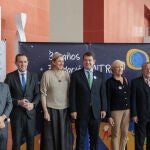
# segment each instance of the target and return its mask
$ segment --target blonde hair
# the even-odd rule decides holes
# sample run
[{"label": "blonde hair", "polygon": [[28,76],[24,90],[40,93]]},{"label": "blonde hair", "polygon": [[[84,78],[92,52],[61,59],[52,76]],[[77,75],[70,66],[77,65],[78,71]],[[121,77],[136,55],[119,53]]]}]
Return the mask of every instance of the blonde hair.
[{"label": "blonde hair", "polygon": [[57,69],[56,68],[56,67],[54,63],[58,58],[63,57],[63,55],[62,54],[57,52],[57,54],[56,52],[53,56],[50,64],[51,64],[51,70]]},{"label": "blonde hair", "polygon": [[111,71],[114,72],[113,69],[118,65],[123,65],[123,69],[125,70],[125,62],[120,60],[116,60],[112,62],[111,67]]}]

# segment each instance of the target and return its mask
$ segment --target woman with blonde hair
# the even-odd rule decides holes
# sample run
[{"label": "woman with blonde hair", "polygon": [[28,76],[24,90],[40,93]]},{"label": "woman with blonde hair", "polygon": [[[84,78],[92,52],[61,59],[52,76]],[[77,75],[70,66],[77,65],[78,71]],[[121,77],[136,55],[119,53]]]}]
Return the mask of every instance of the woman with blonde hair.
[{"label": "woman with blonde hair", "polygon": [[[125,69],[125,62],[124,62],[120,60],[116,60],[112,62],[111,69],[113,74],[112,77],[107,80],[106,85],[107,90],[108,108],[108,114],[107,112],[108,121],[112,127],[111,130],[111,136],[112,150],[125,150],[126,145],[127,141],[127,137],[129,124],[130,108],[130,90],[128,82],[126,78],[122,75]],[[119,136],[119,132],[120,130],[120,134]],[[120,136],[120,140],[119,138]]]},{"label": "woman with blonde hair", "polygon": [[44,124],[43,139],[42,139],[44,150],[72,150],[72,139],[71,128],[71,124],[68,111],[69,104],[68,95],[69,85],[70,79],[69,75],[64,69],[64,60],[63,55],[59,53],[55,53],[52,58],[51,65],[51,69],[45,72],[44,73],[41,80],[41,89],[40,87],[41,93],[41,100],[44,113]]}]

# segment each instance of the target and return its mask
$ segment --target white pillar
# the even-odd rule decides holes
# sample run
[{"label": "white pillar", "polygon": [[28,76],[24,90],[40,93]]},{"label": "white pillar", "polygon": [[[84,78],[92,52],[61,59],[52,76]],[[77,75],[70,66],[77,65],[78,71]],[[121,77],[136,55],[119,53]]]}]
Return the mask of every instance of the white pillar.
[{"label": "white pillar", "polygon": [[27,15],[24,13],[18,13],[16,14],[15,15],[15,21],[17,29],[15,41],[15,45],[16,55],[18,52],[18,43],[19,41],[24,42],[26,42],[26,37],[24,29],[25,27]]}]

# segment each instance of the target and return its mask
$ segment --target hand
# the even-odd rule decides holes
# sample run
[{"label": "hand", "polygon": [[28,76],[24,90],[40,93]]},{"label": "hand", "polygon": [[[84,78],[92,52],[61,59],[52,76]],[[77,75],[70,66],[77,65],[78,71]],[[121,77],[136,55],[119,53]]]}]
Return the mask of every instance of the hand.
[{"label": "hand", "polygon": [[108,118],[108,121],[111,126],[114,126],[115,124],[115,123],[112,117]]},{"label": "hand", "polygon": [[25,105],[26,110],[30,111],[31,110],[34,108],[34,104],[29,102],[28,102],[26,106]]},{"label": "hand", "polygon": [[132,116],[132,120],[134,123],[138,123],[138,118],[139,117],[135,116],[133,118]]},{"label": "hand", "polygon": [[5,126],[5,122],[4,124],[5,117],[4,116],[0,116],[0,128],[4,128]]},{"label": "hand", "polygon": [[101,119],[104,119],[106,115],[106,112],[105,111],[101,111],[101,115],[100,113],[101,117]]},{"label": "hand", "polygon": [[21,99],[23,100],[18,100],[18,105],[25,108],[28,106],[28,102],[30,102],[26,99]]},{"label": "hand", "polygon": [[77,119],[77,112],[72,112],[71,115],[72,120],[73,119]]},{"label": "hand", "polygon": [[44,119],[48,121],[51,121],[50,115],[49,115],[48,111],[45,111],[44,114]]}]

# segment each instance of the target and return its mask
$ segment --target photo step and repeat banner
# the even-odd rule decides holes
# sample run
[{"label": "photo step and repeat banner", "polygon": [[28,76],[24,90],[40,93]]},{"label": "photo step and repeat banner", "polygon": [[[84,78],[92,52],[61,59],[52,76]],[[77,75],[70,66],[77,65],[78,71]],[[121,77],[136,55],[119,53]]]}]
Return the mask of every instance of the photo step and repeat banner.
[{"label": "photo step and repeat banner", "polygon": [[[36,42],[19,42],[19,52],[27,54],[29,60],[29,64],[28,69],[32,72],[37,72],[39,75],[39,82],[44,71],[51,69],[50,62],[54,53],[58,52],[63,54],[65,62],[65,68],[68,72],[70,74],[76,70],[82,68],[82,57],[85,52],[90,51],[94,52],[96,57],[96,63],[93,68],[97,70],[104,73],[106,80],[113,75],[110,69],[111,65],[113,61],[118,59],[126,62],[126,66],[124,74],[129,80],[129,84],[132,79],[141,75],[141,65],[145,62],[149,61],[150,55],[150,44],[146,43],[141,44],[135,43],[106,43],[94,44],[84,43],[86,44],[80,43],[58,43]],[[109,124],[104,121],[101,125],[99,135],[99,150],[111,150],[111,128]],[[38,108],[37,125],[35,135],[35,148],[36,150],[40,149],[40,140],[42,129],[42,122],[43,116],[40,104]],[[134,127],[133,123],[130,123],[128,136],[127,150],[134,150]],[[75,127],[72,123],[73,139],[73,146],[75,150],[76,138]],[[89,150],[88,139],[88,132],[85,141],[85,150]],[[26,145],[25,142],[22,146],[22,150],[25,148]]]}]

